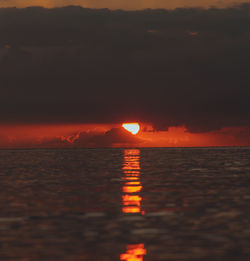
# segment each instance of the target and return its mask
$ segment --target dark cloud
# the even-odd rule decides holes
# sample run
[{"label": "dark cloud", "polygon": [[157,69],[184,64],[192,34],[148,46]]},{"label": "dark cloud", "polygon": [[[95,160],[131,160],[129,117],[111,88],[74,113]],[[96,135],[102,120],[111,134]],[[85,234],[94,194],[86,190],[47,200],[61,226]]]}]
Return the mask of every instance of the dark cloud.
[{"label": "dark cloud", "polygon": [[153,123],[156,129],[166,129],[170,126],[184,125],[192,132],[204,132],[230,126],[250,125],[250,75],[250,5],[246,4],[238,7],[223,9],[192,9],[128,11],[91,10],[78,7],[71,7],[52,9],[35,8],[17,9],[0,9],[0,68],[1,91],[0,100],[0,123],[74,123],[110,123],[126,121],[143,121]]},{"label": "dark cloud", "polygon": [[233,4],[238,4],[246,2],[249,2],[249,0],[180,0],[176,1],[160,0],[114,0],[54,0],[0,0],[0,7],[12,7],[10,6],[18,7],[37,6],[41,6],[49,8],[62,6],[73,5],[80,5],[84,7],[93,8],[102,8],[119,9],[134,10],[150,8],[164,8],[171,9],[179,7],[200,7],[207,8],[212,6],[221,7],[227,7]]},{"label": "dark cloud", "polygon": [[138,146],[142,144],[143,140],[131,134],[123,128],[113,128],[108,131],[104,133],[84,132],[76,133],[70,136],[66,137],[45,138],[40,142],[39,146],[44,147],[80,147],[84,148],[89,147],[119,147],[134,146]]}]

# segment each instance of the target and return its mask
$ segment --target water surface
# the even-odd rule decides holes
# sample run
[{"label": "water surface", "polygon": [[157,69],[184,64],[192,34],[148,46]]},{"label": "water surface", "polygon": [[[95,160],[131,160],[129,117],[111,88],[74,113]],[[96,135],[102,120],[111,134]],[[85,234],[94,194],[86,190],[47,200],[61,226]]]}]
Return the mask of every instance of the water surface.
[{"label": "water surface", "polygon": [[178,260],[217,260],[250,260],[250,148],[177,148],[175,149],[90,149],[60,150],[0,150],[0,177],[1,181],[0,200],[0,260],[77,260],[110,261],[114,260],[137,261]]}]

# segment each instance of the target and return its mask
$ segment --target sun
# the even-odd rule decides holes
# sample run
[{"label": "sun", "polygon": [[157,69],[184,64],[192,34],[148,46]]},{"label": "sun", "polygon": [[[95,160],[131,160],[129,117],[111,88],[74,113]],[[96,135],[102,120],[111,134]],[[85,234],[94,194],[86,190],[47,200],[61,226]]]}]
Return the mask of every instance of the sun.
[{"label": "sun", "polygon": [[136,135],[139,131],[140,129],[140,125],[137,123],[124,123],[123,122],[122,127],[134,135]]}]

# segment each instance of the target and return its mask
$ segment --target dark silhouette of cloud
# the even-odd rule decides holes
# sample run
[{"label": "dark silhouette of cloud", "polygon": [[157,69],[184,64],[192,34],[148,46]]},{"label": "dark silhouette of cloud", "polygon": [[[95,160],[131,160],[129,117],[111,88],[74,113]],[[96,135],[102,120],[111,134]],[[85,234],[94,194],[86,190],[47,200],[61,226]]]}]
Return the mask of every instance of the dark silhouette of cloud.
[{"label": "dark silhouette of cloud", "polygon": [[[190,132],[205,132],[231,126],[250,126],[250,75],[250,5],[246,4],[234,8],[216,9],[193,9],[126,11],[111,11],[107,9],[95,10],[78,7],[69,7],[52,9],[36,8],[17,9],[13,8],[0,9],[0,81],[0,123],[111,123],[127,121],[141,121],[153,123],[156,130],[165,130],[170,126],[186,126]],[[105,144],[107,135],[115,137],[114,133],[105,135],[104,141],[99,137],[91,138]]]},{"label": "dark silhouette of cloud", "polygon": [[118,9],[135,10],[149,8],[164,8],[171,9],[179,7],[201,7],[205,8],[213,6],[220,7],[227,7],[233,4],[238,4],[246,2],[249,2],[249,0],[180,0],[176,1],[160,0],[114,0],[54,0],[0,0],[0,7],[18,7],[37,6],[41,6],[49,8],[62,6],[73,5],[80,5],[84,7],[93,8],[103,8]]},{"label": "dark silhouette of cloud", "polygon": [[116,147],[137,146],[143,144],[143,140],[131,134],[123,128],[113,128],[108,131],[104,133],[84,132],[76,133],[68,137],[64,137],[46,138],[40,142],[39,146],[44,147],[67,147],[65,148],[80,147],[84,148],[93,147]]},{"label": "dark silhouette of cloud", "polygon": [[[112,129],[108,131],[103,135],[96,135],[89,140],[89,143],[96,147],[97,146],[102,147],[119,146],[126,146],[137,145],[143,141],[131,134],[129,132],[122,128],[112,128]],[[81,139],[78,140],[80,141],[79,143],[81,144]]]}]

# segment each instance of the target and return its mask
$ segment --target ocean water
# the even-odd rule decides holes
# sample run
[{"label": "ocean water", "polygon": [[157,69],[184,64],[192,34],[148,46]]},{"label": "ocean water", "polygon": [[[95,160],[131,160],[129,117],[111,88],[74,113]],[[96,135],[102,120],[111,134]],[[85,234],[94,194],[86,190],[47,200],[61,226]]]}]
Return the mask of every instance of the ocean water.
[{"label": "ocean water", "polygon": [[115,260],[130,261],[189,260],[250,260],[250,148],[168,148],[138,149],[120,149],[8,150],[0,150],[0,260],[33,260],[111,261]]}]

